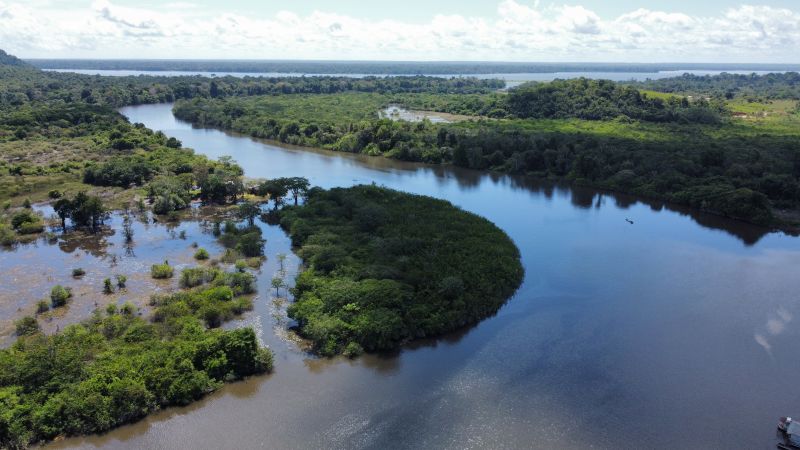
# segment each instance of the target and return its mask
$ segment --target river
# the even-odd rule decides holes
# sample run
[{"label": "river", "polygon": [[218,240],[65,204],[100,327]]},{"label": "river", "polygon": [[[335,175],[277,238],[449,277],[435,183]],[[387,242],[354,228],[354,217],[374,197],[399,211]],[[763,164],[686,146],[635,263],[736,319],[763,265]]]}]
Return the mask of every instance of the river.
[{"label": "river", "polygon": [[[101,436],[68,439],[54,446],[132,448],[611,448],[774,448],[778,416],[800,414],[800,332],[796,325],[800,317],[800,240],[753,226],[619,195],[546,184],[507,176],[281,146],[215,130],[197,129],[172,117],[170,105],[144,105],[121,110],[130,119],[180,139],[184,145],[209,156],[233,155],[250,177],[305,176],[322,188],[368,182],[442,198],[493,221],[511,236],[520,249],[527,276],[521,288],[496,315],[469,329],[435,340],[417,342],[393,354],[364,356],[358,359],[320,359],[303,352],[295,341],[286,338],[285,322],[262,294],[253,320],[276,355],[276,373],[233,384],[186,408],[172,408]],[[266,235],[268,254],[288,248],[288,239],[274,226]],[[268,293],[267,276],[258,289]]]}]

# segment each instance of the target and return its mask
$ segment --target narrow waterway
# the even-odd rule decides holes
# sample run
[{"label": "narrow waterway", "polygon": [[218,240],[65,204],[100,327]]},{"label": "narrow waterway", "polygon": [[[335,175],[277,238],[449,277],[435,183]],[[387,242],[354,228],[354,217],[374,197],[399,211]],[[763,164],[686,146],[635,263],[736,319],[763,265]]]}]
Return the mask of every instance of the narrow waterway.
[{"label": "narrow waterway", "polygon": [[[520,290],[495,316],[461,332],[436,340],[419,342],[392,355],[370,355],[354,360],[316,358],[304,353],[296,341],[287,338],[286,322],[268,294],[268,276],[259,281],[260,300],[251,319],[276,353],[276,373],[230,385],[191,407],[170,409],[104,435],[63,441],[56,446],[135,448],[677,448],[774,448],[777,416],[800,414],[800,385],[794,382],[800,373],[800,240],[745,224],[640,201],[632,197],[543,184],[512,177],[285,147],[215,130],[197,129],[172,117],[170,105],[146,105],[121,110],[131,120],[161,131],[208,156],[232,155],[251,177],[305,176],[320,187],[373,183],[442,198],[491,220],[506,231],[520,248],[527,276]],[[265,226],[268,256],[289,250],[289,241],[278,228]],[[272,256],[261,270],[274,272],[276,261]]]}]

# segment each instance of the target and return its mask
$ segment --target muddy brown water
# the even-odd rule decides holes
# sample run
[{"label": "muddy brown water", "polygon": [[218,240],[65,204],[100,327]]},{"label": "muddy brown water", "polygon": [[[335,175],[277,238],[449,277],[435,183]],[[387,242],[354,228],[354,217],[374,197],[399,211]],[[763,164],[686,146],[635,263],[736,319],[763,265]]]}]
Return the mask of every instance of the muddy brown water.
[{"label": "muddy brown water", "polygon": [[776,419],[782,415],[800,414],[800,331],[800,240],[753,226],[620,195],[549,185],[511,177],[286,147],[214,130],[196,129],[173,118],[169,104],[123,108],[127,117],[182,140],[184,144],[212,157],[231,154],[252,177],[307,176],[316,185],[327,187],[371,182],[441,198],[486,217],[505,230],[519,246],[527,275],[521,289],[497,314],[475,326],[436,340],[417,342],[393,354],[366,356],[355,360],[314,358],[286,332],[287,321],[268,293],[270,276],[277,270],[275,254],[289,250],[289,239],[277,228],[264,225],[268,256],[258,283],[262,298],[248,319],[276,354],[276,373],[233,384],[186,408],[172,408],[103,435],[64,440],[53,447],[170,448],[650,448],[774,448]]},{"label": "muddy brown water", "polygon": [[[132,242],[127,242],[122,232],[124,213],[114,212],[100,232],[94,234],[73,231],[70,227],[65,235],[59,225],[47,228],[52,234],[52,239],[41,238],[29,243],[0,248],[0,345],[9,345],[13,340],[13,321],[24,315],[35,315],[37,300],[49,300],[50,289],[57,284],[73,289],[73,295],[67,306],[55,309],[37,317],[44,332],[50,333],[88,317],[95,308],[104,308],[111,303],[119,305],[129,301],[137,305],[143,314],[147,314],[148,302],[151,295],[177,289],[178,276],[182,268],[199,264],[194,259],[195,246],[206,248],[214,257],[224,252],[211,233],[211,215],[220,212],[195,206],[184,213],[184,220],[179,223],[160,222],[148,213],[131,212],[133,236]],[[169,280],[155,280],[150,277],[150,265],[166,261],[174,266],[176,276]],[[126,287],[109,295],[103,294],[103,280],[110,277],[115,284],[117,274],[127,277]],[[54,213],[49,205],[34,205],[35,209],[49,219]],[[76,268],[84,268],[85,276],[73,277],[71,271]]]}]

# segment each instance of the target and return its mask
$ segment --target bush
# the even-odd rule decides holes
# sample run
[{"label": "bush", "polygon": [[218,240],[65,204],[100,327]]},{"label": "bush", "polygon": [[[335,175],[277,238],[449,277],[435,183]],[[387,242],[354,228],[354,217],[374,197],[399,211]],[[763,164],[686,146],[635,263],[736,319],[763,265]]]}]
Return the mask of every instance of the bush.
[{"label": "bush", "polygon": [[119,274],[115,276],[117,283],[118,288],[122,289],[126,288],[127,277]]},{"label": "bush", "polygon": [[45,312],[49,311],[50,307],[50,304],[45,300],[41,300],[37,302],[37,314],[45,313]]},{"label": "bush", "polygon": [[119,310],[121,314],[125,315],[130,316],[134,315],[137,312],[138,308],[132,303],[130,301],[126,301]]},{"label": "bush", "polygon": [[14,229],[21,234],[30,234],[42,232],[44,228],[43,218],[31,210],[25,209],[15,213],[11,219],[11,224]]},{"label": "bush", "polygon": [[72,293],[70,288],[66,288],[60,285],[55,285],[51,290],[50,296],[52,308],[60,307],[66,305],[67,301],[72,297]]},{"label": "bush", "polygon": [[15,232],[7,224],[0,223],[0,245],[7,246],[11,246],[18,242],[17,237]]},{"label": "bush", "polygon": [[151,266],[151,277],[155,279],[165,279],[173,277],[174,272],[172,267],[166,261],[162,264],[156,264]]},{"label": "bush", "polygon": [[114,287],[110,278],[105,278],[103,282],[103,292],[108,295],[109,294],[113,294],[114,292]]},{"label": "bush", "polygon": [[354,358],[361,355],[364,351],[362,347],[358,343],[354,342],[349,342],[345,347],[343,351],[343,355],[350,358]]},{"label": "bush", "polygon": [[72,271],[72,276],[77,278],[82,276],[86,273],[84,269],[82,268],[74,268]]},{"label": "bush", "polygon": [[210,257],[208,251],[203,248],[199,248],[194,254],[194,258],[198,260],[206,260]]},{"label": "bush", "polygon": [[15,322],[15,332],[17,336],[26,336],[31,335],[37,333],[40,329],[39,325],[37,321],[34,317],[29,316],[25,316]]},{"label": "bush", "polygon": [[220,272],[215,269],[208,269],[200,267],[195,268],[186,268],[182,270],[180,280],[180,286],[184,288],[192,288],[213,281]]}]

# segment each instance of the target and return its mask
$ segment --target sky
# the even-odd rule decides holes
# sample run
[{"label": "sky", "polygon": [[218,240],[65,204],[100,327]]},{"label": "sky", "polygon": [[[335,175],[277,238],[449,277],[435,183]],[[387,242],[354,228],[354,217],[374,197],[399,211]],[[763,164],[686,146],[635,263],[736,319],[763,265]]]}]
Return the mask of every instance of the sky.
[{"label": "sky", "polygon": [[147,0],[26,0],[0,0],[0,49],[25,58],[182,58],[205,59],[267,59],[515,61],[800,63],[800,0],[647,0],[569,0],[561,3],[544,0],[396,0],[392,1],[322,0],[263,1],[251,0],[178,0],[170,2]]}]

